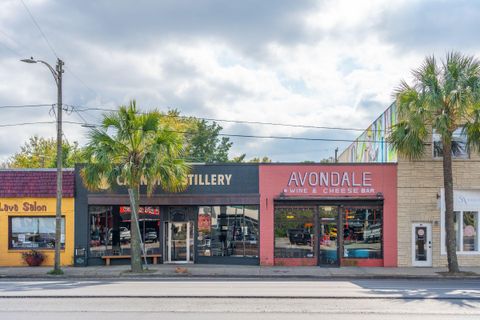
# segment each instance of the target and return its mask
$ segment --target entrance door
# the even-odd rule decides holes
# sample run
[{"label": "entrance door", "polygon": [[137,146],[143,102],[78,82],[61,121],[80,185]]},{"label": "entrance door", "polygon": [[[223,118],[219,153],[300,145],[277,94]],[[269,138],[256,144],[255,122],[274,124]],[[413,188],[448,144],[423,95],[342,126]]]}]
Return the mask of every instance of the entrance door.
[{"label": "entrance door", "polygon": [[166,262],[173,263],[186,263],[193,262],[193,222],[165,222],[166,252]]},{"label": "entrance door", "polygon": [[338,266],[339,262],[338,255],[338,235],[337,237],[338,229],[337,225],[338,217],[338,206],[321,206],[318,208],[319,216],[319,226],[318,224],[319,232],[319,264],[327,266]]},{"label": "entrance door", "polygon": [[412,265],[420,267],[432,267],[432,246],[431,223],[414,223],[412,226]]}]

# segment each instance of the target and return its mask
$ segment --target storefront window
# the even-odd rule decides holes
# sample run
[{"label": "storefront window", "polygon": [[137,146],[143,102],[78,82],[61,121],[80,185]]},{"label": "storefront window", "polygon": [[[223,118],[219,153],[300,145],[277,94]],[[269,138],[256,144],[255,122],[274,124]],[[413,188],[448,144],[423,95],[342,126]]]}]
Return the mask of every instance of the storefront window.
[{"label": "storefront window", "polygon": [[343,215],[344,231],[344,252],[343,256],[346,258],[365,258],[382,259],[382,236],[383,232],[382,221],[382,209],[378,208],[346,208]]},{"label": "storefront window", "polygon": [[463,213],[463,251],[478,251],[478,237],[477,233],[478,227],[478,212],[473,212],[467,211]]},{"label": "storefront window", "polygon": [[[126,206],[89,206],[90,228],[90,257],[100,257],[104,255],[129,255],[132,231],[131,228],[131,214],[130,207]],[[160,212],[158,207],[140,207],[138,218],[139,222],[140,231],[145,250],[149,254],[160,252],[159,239],[159,222]]]},{"label": "storefront window", "polygon": [[[10,224],[11,228],[10,233],[10,248],[15,249],[29,249],[33,248],[48,249],[54,249],[55,245],[55,225],[56,217],[10,217]],[[61,230],[61,244],[63,249],[65,242],[65,219],[62,217]]]},{"label": "storefront window", "polygon": [[258,223],[259,213],[258,206],[204,206],[199,207],[198,220],[198,252],[199,256],[226,256],[249,257],[258,257],[258,252],[259,234]]},{"label": "storefront window", "polygon": [[274,227],[275,241],[275,258],[312,258],[315,256],[314,251],[314,210],[313,208],[295,208],[276,208],[275,211]]}]

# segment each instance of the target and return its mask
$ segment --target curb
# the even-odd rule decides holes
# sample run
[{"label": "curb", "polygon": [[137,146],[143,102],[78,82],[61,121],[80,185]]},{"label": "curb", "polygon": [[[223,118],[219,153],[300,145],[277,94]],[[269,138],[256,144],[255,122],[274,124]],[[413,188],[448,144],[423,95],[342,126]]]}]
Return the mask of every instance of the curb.
[{"label": "curb", "polygon": [[370,280],[374,279],[381,280],[473,280],[480,279],[480,275],[460,275],[456,276],[452,275],[297,275],[293,274],[265,275],[227,275],[215,274],[205,275],[183,274],[160,274],[152,273],[150,274],[133,274],[101,275],[97,274],[87,275],[70,275],[66,274],[62,275],[32,274],[28,275],[10,275],[0,274],[0,280],[4,279],[15,280],[51,280],[55,279],[62,280],[70,279],[75,280],[115,280],[119,281],[128,280],[164,280],[168,279],[173,280],[206,279],[220,279],[243,280],[253,279],[256,280],[292,280],[296,279],[303,280]]}]

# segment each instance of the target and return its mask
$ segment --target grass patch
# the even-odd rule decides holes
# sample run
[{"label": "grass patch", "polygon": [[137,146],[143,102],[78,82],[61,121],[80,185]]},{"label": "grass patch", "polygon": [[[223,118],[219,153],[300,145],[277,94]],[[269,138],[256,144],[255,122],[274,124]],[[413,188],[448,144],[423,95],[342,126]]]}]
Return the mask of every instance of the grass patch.
[{"label": "grass patch", "polygon": [[456,273],[451,273],[447,271],[445,272],[438,272],[436,273],[445,277],[471,277],[480,276],[480,275],[474,272],[461,271]]},{"label": "grass patch", "polygon": [[48,272],[47,273],[47,274],[52,275],[62,275],[64,274],[63,270],[60,269],[56,270],[54,269]]}]

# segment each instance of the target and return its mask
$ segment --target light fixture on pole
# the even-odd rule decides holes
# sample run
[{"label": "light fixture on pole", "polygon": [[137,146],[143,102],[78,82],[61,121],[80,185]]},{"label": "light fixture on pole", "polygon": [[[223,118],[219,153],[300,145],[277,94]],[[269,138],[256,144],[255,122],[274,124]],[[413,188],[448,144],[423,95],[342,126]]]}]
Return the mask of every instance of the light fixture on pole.
[{"label": "light fixture on pole", "polygon": [[64,62],[58,58],[55,70],[51,65],[44,61],[35,59],[32,57],[28,59],[23,59],[20,61],[27,63],[42,63],[50,70],[55,80],[57,87],[57,173],[56,208],[55,247],[55,251],[54,268],[53,273],[62,273],[60,267],[61,232],[61,224],[62,220],[61,215],[62,193],[62,158],[63,160],[62,151],[62,75],[64,71],[63,68]]}]

